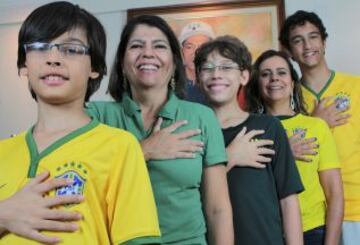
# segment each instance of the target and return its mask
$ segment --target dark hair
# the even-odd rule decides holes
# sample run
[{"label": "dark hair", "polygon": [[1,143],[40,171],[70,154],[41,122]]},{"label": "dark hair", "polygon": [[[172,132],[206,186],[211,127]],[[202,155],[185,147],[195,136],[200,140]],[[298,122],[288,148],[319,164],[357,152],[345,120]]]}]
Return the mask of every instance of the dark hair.
[{"label": "dark hair", "polygon": [[294,111],[297,113],[307,114],[306,110],[306,106],[303,97],[301,89],[301,84],[298,75],[291,62],[288,56],[285,52],[272,50],[267,50],[261,54],[255,62],[253,66],[253,70],[252,77],[249,82],[245,88],[245,95],[247,110],[254,113],[259,112],[259,109],[263,106],[263,102],[261,96],[260,90],[259,89],[259,85],[260,65],[266,60],[273,57],[279,57],[285,60],[289,68],[290,72],[291,78],[294,82],[293,99],[294,97],[295,106]]},{"label": "dark hair", "polygon": [[322,21],[316,13],[299,10],[292,15],[288,17],[287,18],[283,24],[280,32],[279,39],[280,43],[291,52],[290,48],[289,35],[291,30],[298,26],[302,26],[306,24],[306,22],[308,22],[316,26],[318,29],[322,38],[322,40],[326,40],[328,36],[328,34],[325,27],[322,22]]},{"label": "dark hair", "polygon": [[196,50],[194,62],[196,69],[196,79],[200,82],[200,69],[202,65],[206,62],[208,55],[214,51],[217,51],[220,55],[233,61],[238,64],[241,71],[248,70],[251,74],[251,59],[252,61],[251,55],[246,45],[237,38],[233,36],[229,35],[224,35],[226,36],[221,36],[211,41],[205,43],[200,47]]},{"label": "dark hair", "polygon": [[128,92],[131,90],[126,82],[126,78],[123,72],[124,57],[125,55],[127,46],[130,38],[137,26],[143,24],[152,27],[158,28],[168,39],[173,56],[173,60],[175,64],[175,72],[174,76],[175,82],[175,92],[178,97],[182,98],[184,97],[183,90],[186,79],[180,48],[177,38],[172,30],[168,24],[161,18],[157,16],[149,15],[140,15],[129,20],[125,26],[122,32],[115,59],[114,63],[112,67],[108,89],[111,96],[117,101],[121,101],[124,92]]},{"label": "dark hair", "polygon": [[[106,35],[103,27],[99,21],[91,14],[77,5],[64,1],[59,2],[55,2],[44,5],[34,10],[25,20],[20,29],[18,39],[18,55],[17,66],[19,70],[25,66],[26,56],[24,45],[25,44],[38,41],[48,42],[58,37],[64,33],[72,30],[76,28],[80,28],[85,31],[89,47],[92,70],[100,74],[96,79],[89,79],[85,99],[86,102],[90,97],[99,87],[101,81],[107,70],[105,59],[106,49]],[[36,100],[35,92],[31,89],[32,96]]]}]

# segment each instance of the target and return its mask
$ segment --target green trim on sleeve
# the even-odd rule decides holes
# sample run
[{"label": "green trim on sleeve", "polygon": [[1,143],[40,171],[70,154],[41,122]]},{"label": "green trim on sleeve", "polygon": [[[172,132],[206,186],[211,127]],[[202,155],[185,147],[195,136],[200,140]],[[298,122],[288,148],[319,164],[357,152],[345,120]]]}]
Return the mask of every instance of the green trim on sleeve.
[{"label": "green trim on sleeve", "polygon": [[119,245],[132,245],[149,244],[147,245],[154,244],[161,244],[162,242],[160,237],[139,237],[141,238],[136,238],[131,240],[124,243],[119,243]]}]

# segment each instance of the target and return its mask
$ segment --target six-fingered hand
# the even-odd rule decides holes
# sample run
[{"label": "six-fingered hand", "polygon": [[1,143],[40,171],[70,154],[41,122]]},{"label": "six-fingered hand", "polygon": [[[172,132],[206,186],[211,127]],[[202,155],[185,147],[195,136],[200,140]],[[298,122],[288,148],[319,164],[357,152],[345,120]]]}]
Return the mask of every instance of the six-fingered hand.
[{"label": "six-fingered hand", "polygon": [[247,128],[245,126],[237,135],[232,142],[228,145],[227,150],[228,159],[227,170],[229,170],[235,166],[262,168],[266,167],[265,163],[271,162],[271,155],[275,154],[274,150],[270,148],[274,143],[272,140],[262,139],[254,139],[255,136],[263,134],[265,130],[251,130],[247,132]]},{"label": "six-fingered hand", "polygon": [[59,208],[53,208],[60,205],[78,203],[82,201],[83,197],[78,195],[68,196],[51,196],[46,195],[48,192],[57,188],[71,184],[71,182],[62,178],[56,179],[52,178],[48,179],[50,173],[46,172],[39,175],[32,180],[20,190],[11,197],[0,202],[0,225],[5,231],[13,233],[23,237],[43,243],[52,244],[56,243],[61,240],[57,237],[45,235],[40,231],[49,231],[72,232],[78,229],[78,225],[72,222],[82,219],[81,214]]},{"label": "six-fingered hand", "polygon": [[335,101],[328,105],[328,104],[332,99],[333,101],[333,97],[327,97],[320,100],[321,101],[314,100],[314,109],[312,113],[311,114],[312,116],[321,118],[326,121],[330,128],[333,128],[341,125],[346,124],[351,116],[349,113],[344,113],[349,110],[349,107],[345,107],[344,109],[339,109],[338,110],[336,101]]},{"label": "six-fingered hand", "polygon": [[317,150],[319,146],[316,142],[317,140],[315,137],[311,138],[302,138],[301,133],[296,133],[289,137],[289,141],[292,152],[296,160],[304,161],[307,162],[311,162],[312,160],[310,156],[313,156],[317,154]]},{"label": "six-fingered hand", "polygon": [[188,139],[202,132],[198,129],[192,129],[188,130],[178,133],[174,133],[175,130],[184,125],[187,124],[187,121],[180,121],[173,124],[165,128],[161,129],[160,128],[162,122],[162,118],[159,118],[156,123],[153,130],[152,134],[147,138],[141,141],[141,146],[146,160],[161,160],[165,159],[188,158],[194,158],[196,152],[203,152],[203,142],[196,140]]}]

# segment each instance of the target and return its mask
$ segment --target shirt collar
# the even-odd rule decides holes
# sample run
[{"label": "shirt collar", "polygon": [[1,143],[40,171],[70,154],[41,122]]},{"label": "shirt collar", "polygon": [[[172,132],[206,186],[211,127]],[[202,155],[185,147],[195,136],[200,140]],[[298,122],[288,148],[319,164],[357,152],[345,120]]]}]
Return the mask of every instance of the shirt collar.
[{"label": "shirt collar", "polygon": [[[179,100],[175,93],[171,91],[168,96],[168,100],[160,111],[159,114],[160,117],[166,118],[171,120],[175,120],[175,117],[177,113],[179,102]],[[130,97],[128,93],[124,93],[122,100],[122,104],[124,108],[124,111],[130,116],[132,116],[136,114],[141,112],[141,110],[138,104]]]}]

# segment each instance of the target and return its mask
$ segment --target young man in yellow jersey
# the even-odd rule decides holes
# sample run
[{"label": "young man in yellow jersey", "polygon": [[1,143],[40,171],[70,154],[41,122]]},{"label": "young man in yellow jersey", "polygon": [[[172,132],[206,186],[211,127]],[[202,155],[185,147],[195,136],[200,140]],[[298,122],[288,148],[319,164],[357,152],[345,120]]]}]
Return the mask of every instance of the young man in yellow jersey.
[{"label": "young man in yellow jersey", "polygon": [[332,129],[333,136],[334,135],[340,158],[342,170],[342,177],[344,185],[345,207],[345,211],[342,236],[342,242],[346,245],[360,243],[360,130],[360,95],[360,77],[333,71],[328,66],[325,57],[325,51],[327,34],[326,29],[321,20],[315,13],[303,11],[298,11],[287,18],[281,30],[279,39],[282,45],[288,50],[292,57],[299,65],[303,76],[301,80],[303,93],[306,102],[308,106],[308,111],[314,116],[320,117],[325,120]]},{"label": "young man in yellow jersey", "polygon": [[[84,104],[97,89],[106,70],[105,58],[106,38],[103,27],[95,17],[80,7],[67,2],[55,2],[40,7],[33,11],[24,22],[19,32],[18,67],[20,75],[27,77],[32,96],[37,101],[38,111],[38,118],[33,128],[17,136],[0,142],[0,244],[38,244],[36,242],[72,244],[158,244],[160,235],[155,205],[146,166],[140,146],[136,139],[128,132],[106,126],[91,118],[84,112]],[[50,180],[45,179],[50,176]]]}]

